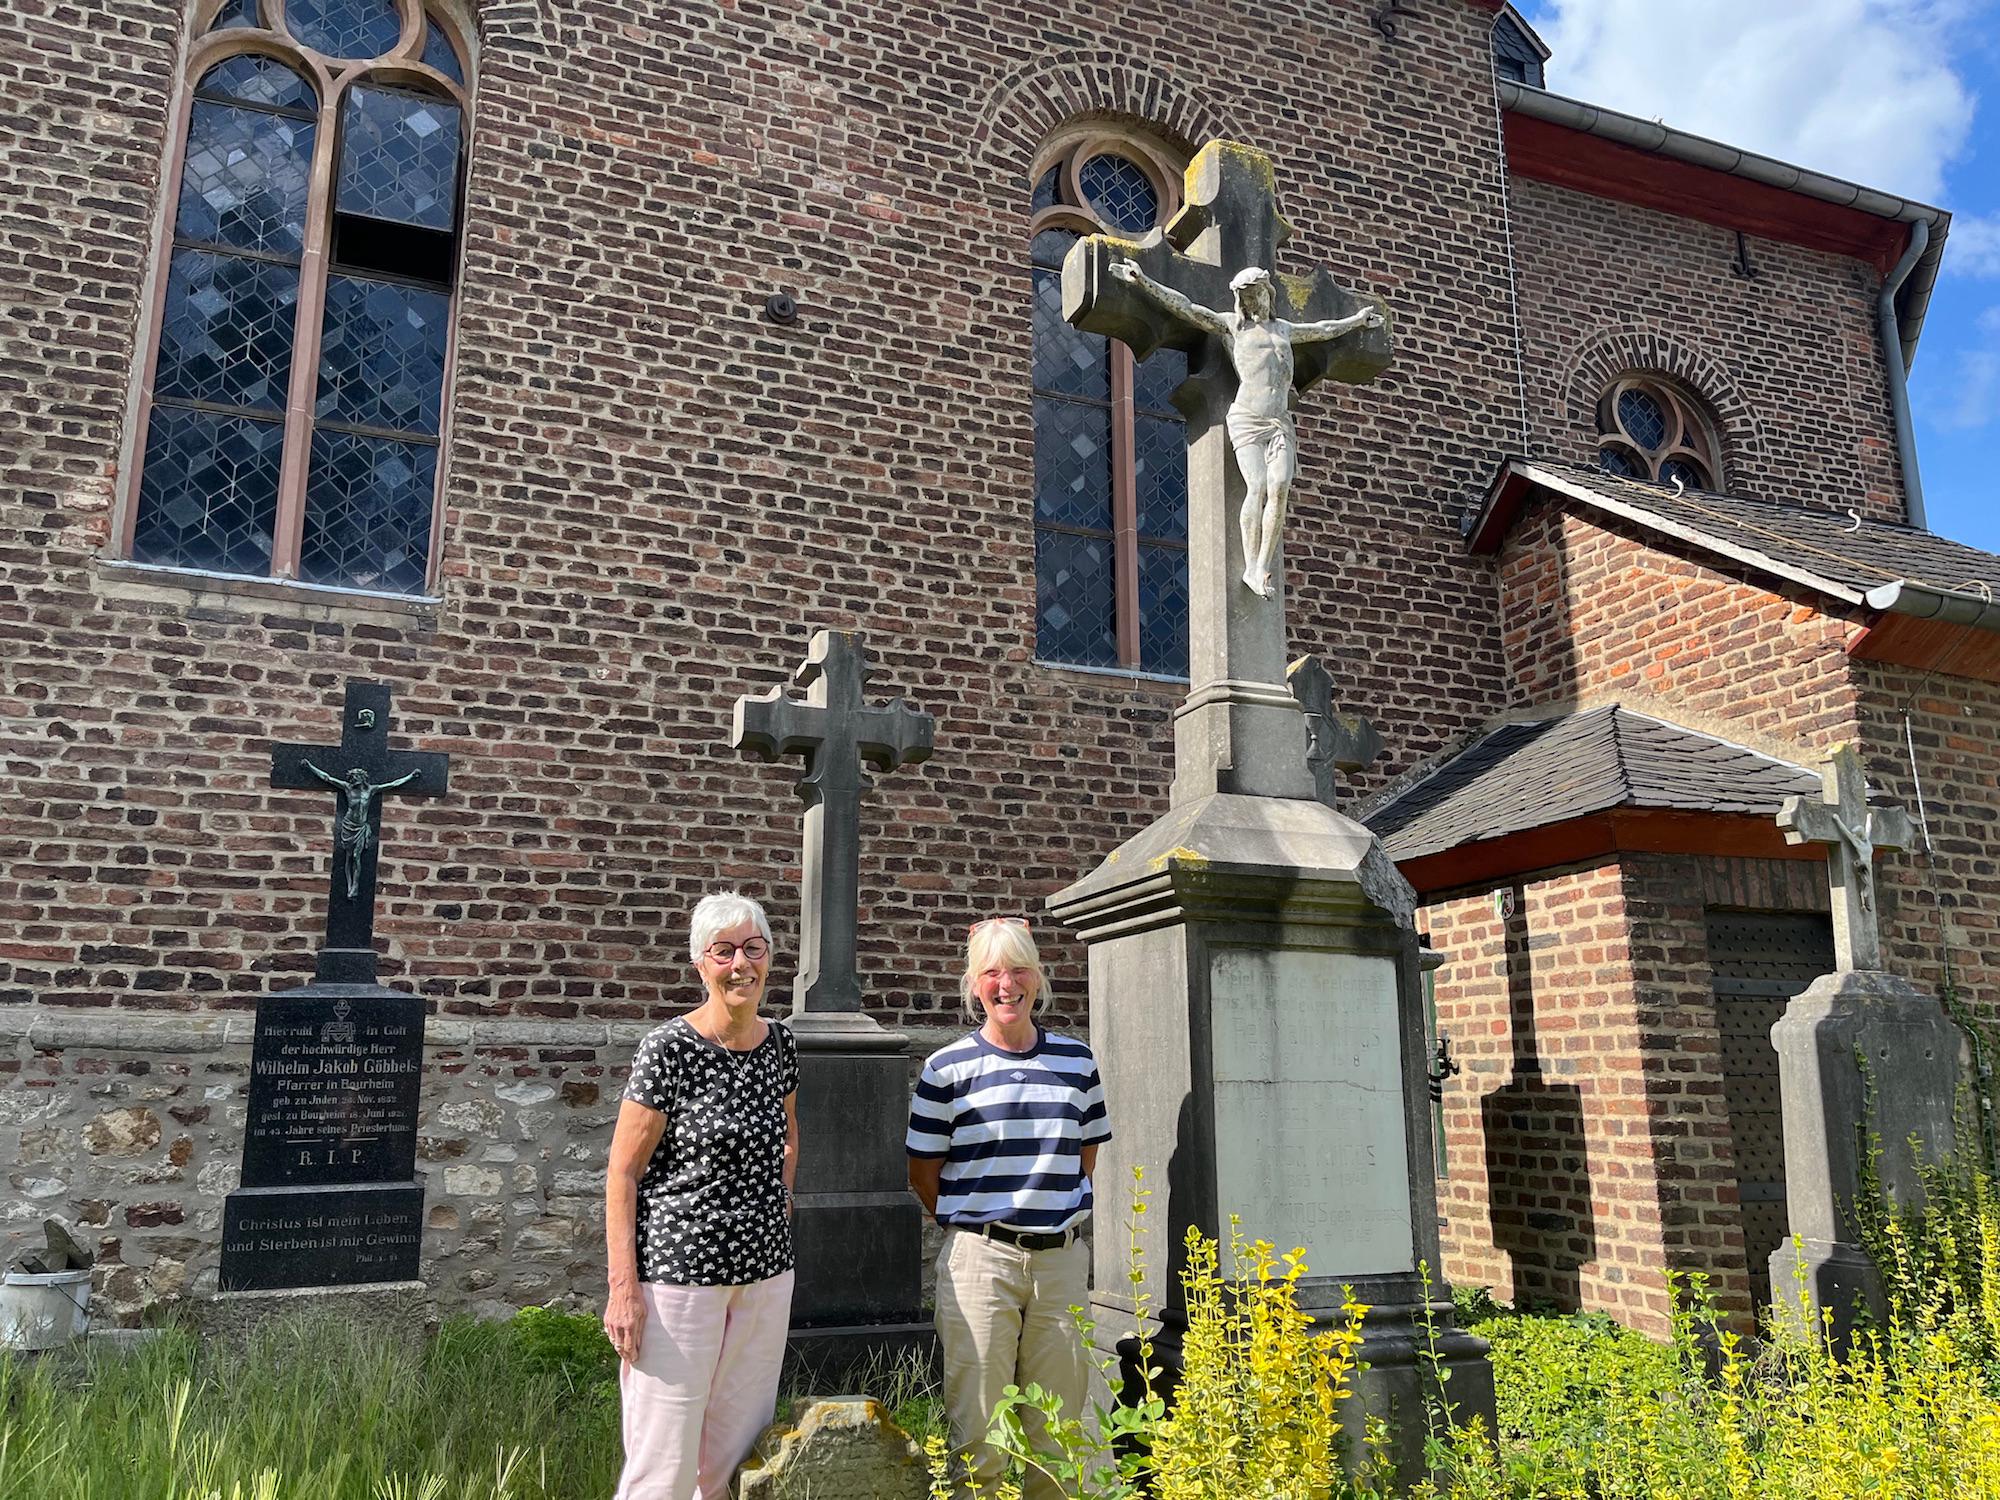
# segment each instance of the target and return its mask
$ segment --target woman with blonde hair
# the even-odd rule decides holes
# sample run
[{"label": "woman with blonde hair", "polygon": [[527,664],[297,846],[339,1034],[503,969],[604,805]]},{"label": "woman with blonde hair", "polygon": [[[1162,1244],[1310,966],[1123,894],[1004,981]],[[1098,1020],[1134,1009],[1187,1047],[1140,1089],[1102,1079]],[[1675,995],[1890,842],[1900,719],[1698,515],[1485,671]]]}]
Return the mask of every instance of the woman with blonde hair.
[{"label": "woman with blonde hair", "polygon": [[[1087,1256],[1079,1234],[1092,1206],[1091,1176],[1099,1146],[1110,1137],[1098,1067],[1086,1042],[1046,1031],[1034,1018],[1044,982],[1038,951],[1025,918],[989,918],[971,927],[961,991],[975,1031],[929,1056],[914,1095],[906,1144],[911,1187],[947,1235],[936,1268],[936,1321],[943,1352],[945,1396],[952,1437],[984,1491],[1001,1476],[1004,1456],[983,1440],[1005,1386],[1038,1384],[1060,1397],[1066,1414],[1081,1416],[1087,1375],[1079,1331],[1070,1310],[1087,1302]],[[1061,1493],[1046,1476],[1029,1470],[1025,1500],[1055,1500]]]}]

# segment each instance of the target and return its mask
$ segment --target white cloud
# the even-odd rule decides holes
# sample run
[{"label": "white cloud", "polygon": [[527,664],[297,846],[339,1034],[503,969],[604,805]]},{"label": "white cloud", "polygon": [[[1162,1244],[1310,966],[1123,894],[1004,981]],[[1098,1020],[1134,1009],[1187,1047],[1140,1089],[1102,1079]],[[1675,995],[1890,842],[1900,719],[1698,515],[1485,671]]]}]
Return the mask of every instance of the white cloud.
[{"label": "white cloud", "polygon": [[[1977,277],[2000,277],[2000,215],[1954,217],[1949,232],[1945,252],[1947,269],[1958,275]],[[2000,308],[1988,310],[1981,324],[2000,313]]]},{"label": "white cloud", "polygon": [[1937,401],[1924,403],[1923,410],[1931,426],[1946,431],[1964,431],[1984,427],[2000,419],[2000,305],[1987,308],[1974,321],[1978,347],[1958,351]]},{"label": "white cloud", "polygon": [[1554,52],[1547,77],[1550,89],[1902,196],[1934,202],[1942,191],[1945,167],[1965,148],[1976,99],[1954,66],[1955,51],[1989,0],[1690,0],[1545,0],[1530,16]]}]

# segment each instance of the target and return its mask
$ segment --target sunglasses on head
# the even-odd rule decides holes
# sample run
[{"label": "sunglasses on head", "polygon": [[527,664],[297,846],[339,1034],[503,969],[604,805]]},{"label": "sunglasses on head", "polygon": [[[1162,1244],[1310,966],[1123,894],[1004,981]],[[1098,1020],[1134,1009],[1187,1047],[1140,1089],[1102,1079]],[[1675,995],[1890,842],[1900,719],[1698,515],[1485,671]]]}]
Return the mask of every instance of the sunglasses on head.
[{"label": "sunglasses on head", "polygon": [[968,937],[989,926],[996,925],[1019,928],[1025,930],[1030,926],[1028,919],[1022,916],[997,916],[979,920],[970,925],[967,930]]}]

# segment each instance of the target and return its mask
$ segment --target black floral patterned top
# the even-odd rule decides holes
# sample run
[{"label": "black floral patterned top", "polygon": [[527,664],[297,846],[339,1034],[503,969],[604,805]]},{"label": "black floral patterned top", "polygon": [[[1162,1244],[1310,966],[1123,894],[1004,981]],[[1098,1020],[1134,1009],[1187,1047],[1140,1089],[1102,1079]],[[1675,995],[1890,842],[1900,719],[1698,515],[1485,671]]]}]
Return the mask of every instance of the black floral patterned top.
[{"label": "black floral patterned top", "polygon": [[666,1115],[667,1124],[637,1188],[638,1272],[642,1280],[696,1286],[741,1285],[768,1279],[794,1267],[794,1254],[782,1172],[786,1130],[785,1099],[797,1090],[799,1076],[796,1039],[781,1022],[769,1021],[766,1039],[748,1052],[732,1052],[701,1036],[683,1017],[654,1029],[639,1045],[624,1097]]}]

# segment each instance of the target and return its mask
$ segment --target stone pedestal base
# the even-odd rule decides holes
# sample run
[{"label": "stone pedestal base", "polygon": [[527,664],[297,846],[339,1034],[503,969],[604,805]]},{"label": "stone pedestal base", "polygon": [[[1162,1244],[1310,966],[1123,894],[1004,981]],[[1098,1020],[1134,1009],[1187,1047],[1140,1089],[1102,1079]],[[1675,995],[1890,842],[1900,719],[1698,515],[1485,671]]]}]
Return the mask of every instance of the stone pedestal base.
[{"label": "stone pedestal base", "polygon": [[909,1107],[908,1039],[859,1013],[801,1013],[788,1019],[799,1045],[801,1073],[798,1106],[803,1149],[796,1189],[793,1226],[798,1266],[792,1317],[795,1331],[921,1322],[922,1210],[908,1188],[904,1145]]},{"label": "stone pedestal base", "polygon": [[[1844,1342],[1863,1306],[1880,1311],[1880,1280],[1859,1245],[1854,1209],[1862,1190],[1862,1165],[1877,1145],[1880,1186],[1893,1202],[1914,1206],[1924,1201],[1918,1161],[1935,1161],[1954,1148],[1957,1089],[1964,1076],[1964,1039],[1937,999],[1897,976],[1876,970],[1827,974],[1791,1000],[1770,1034],[1779,1056],[1783,1108],[1789,1232],[1804,1241],[1803,1255],[1787,1240],[1771,1258],[1772,1295],[1780,1317],[1818,1320],[1823,1308],[1832,1311],[1835,1340]],[[1801,1308],[1799,1276],[1803,1264],[1805,1307]]]},{"label": "stone pedestal base", "polygon": [[338,1320],[345,1326],[364,1328],[393,1342],[420,1349],[435,1331],[440,1317],[426,1283],[414,1280],[379,1284],[220,1293],[188,1304],[188,1314],[203,1340],[245,1340],[267,1323],[280,1319],[324,1317]]},{"label": "stone pedestal base", "polygon": [[[1355,1375],[1352,1423],[1366,1412],[1391,1418],[1392,1461],[1405,1484],[1424,1476],[1424,1389],[1436,1383],[1422,1360],[1420,1263],[1439,1265],[1418,946],[1410,918],[1413,896],[1366,829],[1316,801],[1215,794],[1175,808],[1084,880],[1050,898],[1051,910],[1089,943],[1091,1030],[1115,1135],[1098,1156],[1092,1313],[1110,1342],[1132,1331],[1129,1267],[1135,1230],[1151,1303],[1166,1324],[1159,1353],[1170,1356],[1181,1312],[1185,1233],[1191,1226],[1227,1244],[1233,1214],[1247,1237],[1302,1250],[1310,1272],[1297,1284],[1299,1306],[1327,1322],[1339,1318],[1344,1283],[1375,1308],[1365,1326],[1369,1369]],[[1434,1317],[1442,1362],[1460,1372],[1447,1392],[1465,1415],[1493,1416],[1484,1344],[1455,1331],[1449,1304],[1437,1304]],[[1136,1217],[1134,1167],[1142,1169],[1149,1210]]]}]

